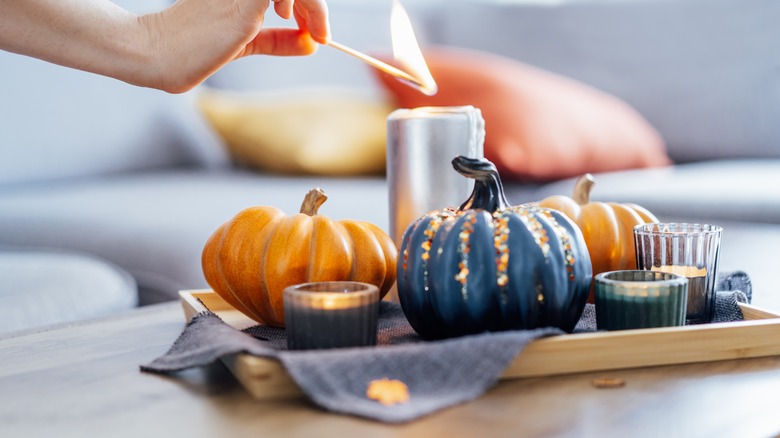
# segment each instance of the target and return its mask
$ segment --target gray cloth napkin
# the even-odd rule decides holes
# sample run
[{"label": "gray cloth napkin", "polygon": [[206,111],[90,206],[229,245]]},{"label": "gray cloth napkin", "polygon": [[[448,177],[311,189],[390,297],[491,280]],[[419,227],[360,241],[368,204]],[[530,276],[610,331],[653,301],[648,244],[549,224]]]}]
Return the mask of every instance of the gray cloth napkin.
[{"label": "gray cloth napkin", "polygon": [[[534,330],[487,333],[440,341],[423,341],[411,328],[397,303],[381,302],[377,347],[300,351],[287,351],[285,330],[255,325],[241,332],[229,326],[213,313],[204,312],[194,316],[167,353],[141,368],[144,372],[169,374],[188,368],[207,365],[225,356],[242,353],[277,359],[310,399],[327,410],[393,423],[405,422],[447,407],[477,398],[494,385],[504,370],[529,342],[541,337],[562,334],[560,330],[552,328]],[[752,292],[749,277],[743,272],[732,272],[719,275],[715,322],[743,320],[737,301],[750,302]],[[409,400],[403,404],[384,405],[365,396],[370,381],[384,378],[400,380],[409,387]],[[595,310],[588,304],[575,332],[595,331]]]}]

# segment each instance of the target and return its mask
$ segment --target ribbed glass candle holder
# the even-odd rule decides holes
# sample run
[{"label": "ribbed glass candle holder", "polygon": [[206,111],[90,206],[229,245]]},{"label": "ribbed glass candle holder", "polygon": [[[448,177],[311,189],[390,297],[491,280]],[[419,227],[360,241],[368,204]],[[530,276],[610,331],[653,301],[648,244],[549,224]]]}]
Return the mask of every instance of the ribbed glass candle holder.
[{"label": "ribbed glass candle holder", "polygon": [[595,277],[595,304],[598,330],[615,330],[675,326],[683,326],[686,321],[686,310],[688,298],[688,281],[685,277],[671,273],[634,270],[603,272]]},{"label": "ribbed glass candle holder", "polygon": [[710,322],[714,316],[716,292],[715,288],[718,270],[722,227],[708,224],[670,223],[651,223],[634,227],[634,236],[637,264],[637,269],[672,273],[684,276],[689,279],[687,311],[687,323],[692,324]]},{"label": "ribbed glass candle holder", "polygon": [[343,281],[307,283],[288,287],[283,292],[285,320],[288,348],[292,350],[339,348],[376,345],[379,301],[379,291],[377,287],[367,283]]}]

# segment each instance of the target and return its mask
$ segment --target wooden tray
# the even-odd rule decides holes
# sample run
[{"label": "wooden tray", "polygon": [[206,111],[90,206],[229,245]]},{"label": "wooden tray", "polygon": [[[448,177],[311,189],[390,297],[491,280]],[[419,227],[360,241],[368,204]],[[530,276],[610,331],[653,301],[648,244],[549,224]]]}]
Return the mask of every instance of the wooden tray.
[{"label": "wooden tray", "polygon": [[[780,315],[745,304],[739,304],[746,321],[691,326],[563,335],[539,339],[529,344],[504,372],[502,379],[546,376],[608,370],[780,355]],[[276,399],[302,396],[302,392],[277,360],[239,354],[223,360],[252,396],[258,399]],[[239,330],[257,324],[231,306],[211,290],[186,290],[179,293],[187,321],[200,311],[210,310],[218,315],[228,324]]]}]

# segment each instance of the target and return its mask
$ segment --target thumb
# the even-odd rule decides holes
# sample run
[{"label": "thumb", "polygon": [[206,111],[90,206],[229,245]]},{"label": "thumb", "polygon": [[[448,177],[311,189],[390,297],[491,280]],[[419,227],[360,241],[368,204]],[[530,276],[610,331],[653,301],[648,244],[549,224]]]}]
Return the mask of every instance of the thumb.
[{"label": "thumb", "polygon": [[288,28],[268,28],[260,30],[257,36],[246,46],[246,50],[239,56],[254,55],[297,56],[308,55],[313,53],[318,49],[318,44],[314,41],[309,33],[298,29]]}]

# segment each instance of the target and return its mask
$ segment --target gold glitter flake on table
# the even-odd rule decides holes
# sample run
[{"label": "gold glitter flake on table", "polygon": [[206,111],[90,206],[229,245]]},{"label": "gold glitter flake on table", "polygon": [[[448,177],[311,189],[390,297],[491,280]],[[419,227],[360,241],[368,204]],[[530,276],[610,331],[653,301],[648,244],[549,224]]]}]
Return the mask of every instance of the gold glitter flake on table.
[{"label": "gold glitter flake on table", "polygon": [[365,395],[370,399],[375,400],[383,405],[388,406],[405,403],[409,401],[410,397],[408,387],[403,381],[393,379],[384,378],[370,381]]}]

